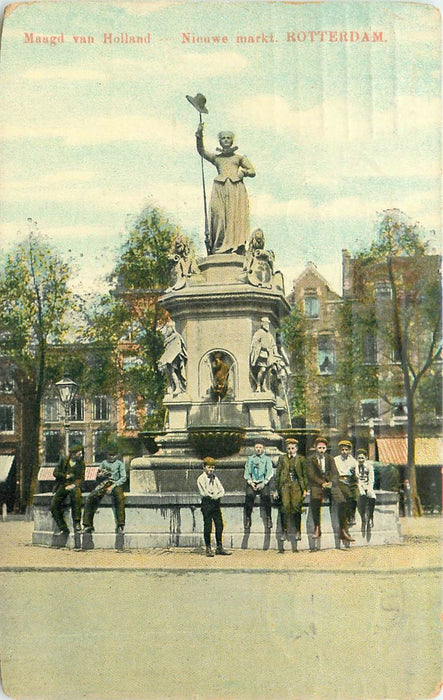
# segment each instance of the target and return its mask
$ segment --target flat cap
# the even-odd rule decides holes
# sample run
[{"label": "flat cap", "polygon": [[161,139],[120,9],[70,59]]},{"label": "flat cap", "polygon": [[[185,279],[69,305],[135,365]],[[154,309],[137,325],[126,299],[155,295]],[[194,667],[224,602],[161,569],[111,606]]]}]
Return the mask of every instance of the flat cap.
[{"label": "flat cap", "polygon": [[202,459],[204,460],[202,460],[204,464],[209,466],[213,466],[215,467],[217,462],[216,461],[215,459],[209,456],[206,457]]}]

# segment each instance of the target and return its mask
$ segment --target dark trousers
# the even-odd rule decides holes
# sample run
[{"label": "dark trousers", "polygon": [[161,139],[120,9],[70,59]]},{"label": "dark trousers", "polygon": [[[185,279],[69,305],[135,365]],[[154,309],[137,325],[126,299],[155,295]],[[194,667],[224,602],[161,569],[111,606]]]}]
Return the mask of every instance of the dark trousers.
[{"label": "dark trousers", "polygon": [[67,530],[67,525],[64,516],[64,502],[68,496],[70,500],[72,516],[74,523],[80,523],[81,519],[82,495],[80,487],[76,485],[74,489],[66,490],[66,486],[61,484],[57,486],[51,502],[51,513],[60,529]]},{"label": "dark trousers", "polygon": [[284,510],[280,510],[281,516],[282,531],[287,533],[290,522],[292,518],[294,521],[295,530],[298,532],[301,532],[301,511],[297,511],[294,513],[287,513],[286,514]]},{"label": "dark trousers", "polygon": [[[99,485],[87,497],[84,509],[83,522],[84,527],[92,527],[94,516],[102,499],[106,493],[107,486]],[[122,486],[116,486],[111,492],[110,496],[112,496],[117,526],[124,526],[125,522],[125,495]]]},{"label": "dark trousers", "polygon": [[270,487],[268,482],[261,491],[256,491],[248,484],[246,488],[245,506],[244,507],[246,517],[251,517],[252,512],[254,505],[255,499],[258,494],[260,495],[260,503],[264,510],[267,518],[271,519],[271,506]]},{"label": "dark trousers", "polygon": [[368,520],[372,521],[374,513],[376,499],[370,498],[366,495],[360,495],[358,502],[358,508],[360,516],[363,521]]},{"label": "dark trousers", "polygon": [[310,502],[310,506],[311,512],[314,528],[320,527],[321,505],[323,499],[315,499],[311,497]]},{"label": "dark trousers", "polygon": [[[355,515],[355,509],[354,505],[355,501],[355,492],[352,486],[340,478],[338,482],[338,487],[340,494],[340,498],[335,498],[338,503],[338,514],[340,530],[346,530],[348,526],[348,522],[353,519],[353,515]],[[334,497],[334,490],[333,492],[333,499]]]},{"label": "dark trousers", "polygon": [[282,530],[286,533],[291,519],[293,518],[296,531],[301,532],[301,517],[303,506],[303,493],[298,483],[296,482],[282,484],[281,491],[280,490],[281,506],[281,514]]},{"label": "dark trousers", "polygon": [[218,547],[222,546],[223,521],[221,512],[220,499],[212,499],[208,497],[202,497],[201,508],[203,517],[204,527],[204,539],[206,548],[211,546],[212,525],[214,522],[216,543]]}]

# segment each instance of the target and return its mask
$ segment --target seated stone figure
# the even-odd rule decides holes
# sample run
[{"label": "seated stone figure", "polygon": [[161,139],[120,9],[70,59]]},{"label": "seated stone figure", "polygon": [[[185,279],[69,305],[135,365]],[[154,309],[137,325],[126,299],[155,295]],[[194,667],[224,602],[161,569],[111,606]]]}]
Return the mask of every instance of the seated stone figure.
[{"label": "seated stone figure", "polygon": [[165,292],[175,291],[185,287],[190,276],[198,271],[195,263],[191,255],[189,242],[185,236],[181,235],[177,235],[173,240],[168,258],[172,265],[172,273],[171,271],[172,282],[171,286]]},{"label": "seated stone figure", "polygon": [[245,258],[244,270],[246,271],[249,283],[254,286],[268,288],[272,288],[273,269],[275,256],[272,250],[265,250],[265,238],[262,229],[256,229],[253,233],[249,242]]}]

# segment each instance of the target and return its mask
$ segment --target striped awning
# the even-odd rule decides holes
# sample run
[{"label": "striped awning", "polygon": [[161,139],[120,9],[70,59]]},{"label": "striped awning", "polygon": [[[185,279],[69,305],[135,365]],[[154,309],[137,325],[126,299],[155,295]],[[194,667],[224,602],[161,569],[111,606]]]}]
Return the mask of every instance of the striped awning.
[{"label": "striped awning", "polygon": [[[54,481],[55,479],[53,475],[54,467],[52,466],[50,467],[41,467],[38,473],[38,481]],[[85,481],[95,481],[97,473],[99,467],[87,466],[85,472]]]},{"label": "striped awning", "polygon": [[95,481],[99,467],[87,466],[85,472],[85,481]]},{"label": "striped awning", "polygon": [[41,467],[39,470],[37,479],[40,481],[53,481],[54,479],[53,473],[54,469],[54,467]]},{"label": "striped awning", "polygon": [[[391,437],[387,438],[377,438],[377,444],[379,461],[388,464],[403,466],[407,465],[407,437]],[[441,438],[416,438],[415,445],[416,450],[415,459],[416,466],[422,466],[441,465],[443,462],[443,443]]]}]

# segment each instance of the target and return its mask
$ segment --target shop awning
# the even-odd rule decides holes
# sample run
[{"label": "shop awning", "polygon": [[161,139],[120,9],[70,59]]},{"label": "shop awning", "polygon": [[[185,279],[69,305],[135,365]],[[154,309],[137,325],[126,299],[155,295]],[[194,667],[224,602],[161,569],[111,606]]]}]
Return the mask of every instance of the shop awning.
[{"label": "shop awning", "polygon": [[43,467],[41,468],[40,468],[38,473],[38,477],[37,477],[39,481],[53,481],[54,479],[53,473],[54,469],[54,467]]},{"label": "shop awning", "polygon": [[[54,472],[54,466],[49,467],[41,467],[38,473],[38,481],[54,481],[53,470]],[[92,466],[87,466],[85,472],[85,481],[95,481],[98,469],[98,467]]]},{"label": "shop awning", "polygon": [[14,455],[0,455],[0,482],[5,482],[8,477],[11,468],[14,460]]},{"label": "shop awning", "polygon": [[[388,464],[403,466],[407,464],[407,437],[390,437],[388,438],[377,438],[377,444],[379,461]],[[443,441],[439,438],[417,438],[415,444],[416,449],[415,462],[417,466],[422,466],[441,465],[443,462]]]}]

